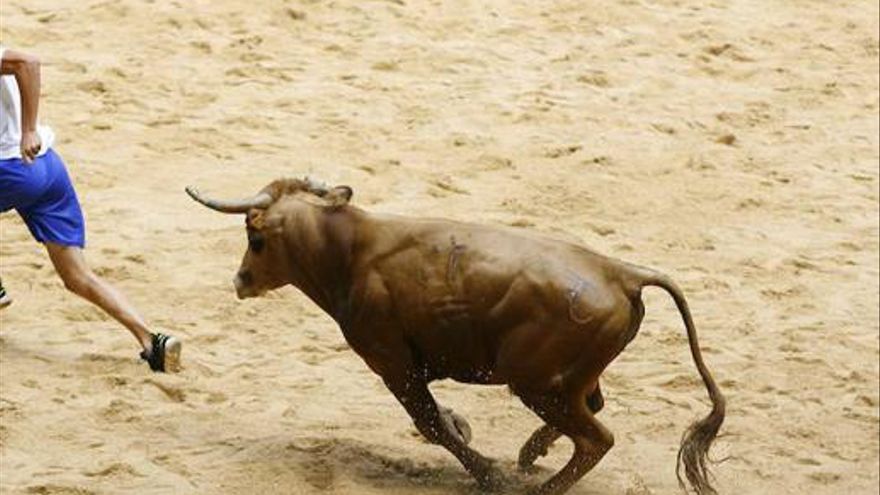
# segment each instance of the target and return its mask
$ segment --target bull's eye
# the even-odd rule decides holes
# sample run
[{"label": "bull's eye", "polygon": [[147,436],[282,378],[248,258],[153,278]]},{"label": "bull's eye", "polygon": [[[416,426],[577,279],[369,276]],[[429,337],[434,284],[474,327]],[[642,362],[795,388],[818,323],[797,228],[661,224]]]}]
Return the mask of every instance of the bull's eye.
[{"label": "bull's eye", "polygon": [[253,232],[248,232],[248,241],[250,250],[254,252],[254,253],[258,253],[264,249],[265,243],[263,235],[259,233]]}]

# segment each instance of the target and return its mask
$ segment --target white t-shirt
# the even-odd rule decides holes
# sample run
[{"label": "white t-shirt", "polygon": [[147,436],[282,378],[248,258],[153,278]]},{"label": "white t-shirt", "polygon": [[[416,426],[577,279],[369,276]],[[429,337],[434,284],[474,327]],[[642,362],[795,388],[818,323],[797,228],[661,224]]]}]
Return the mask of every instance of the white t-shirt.
[{"label": "white t-shirt", "polygon": [[[21,129],[21,99],[17,81],[13,75],[2,75],[0,79],[0,159],[21,158],[20,146],[22,134]],[[55,136],[53,131],[47,126],[37,124],[37,132],[41,141],[41,148],[37,156],[45,154],[54,143]],[[6,49],[0,45],[0,64],[2,64],[2,56]]]}]

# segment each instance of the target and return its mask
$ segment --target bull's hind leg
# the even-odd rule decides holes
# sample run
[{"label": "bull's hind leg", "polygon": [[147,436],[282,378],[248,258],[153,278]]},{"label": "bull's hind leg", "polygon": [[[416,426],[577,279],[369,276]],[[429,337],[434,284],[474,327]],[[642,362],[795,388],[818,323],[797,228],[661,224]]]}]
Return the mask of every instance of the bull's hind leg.
[{"label": "bull's hind leg", "polygon": [[[520,450],[518,461],[518,465],[521,470],[526,470],[532,466],[536,460],[540,457],[546,456],[549,448],[562,434],[555,427],[548,425],[543,425],[536,430],[526,442]],[[593,414],[597,413],[604,407],[604,399],[598,384],[593,393],[588,396],[586,400],[587,406]]]},{"label": "bull's hind leg", "polygon": [[607,428],[598,421],[587,407],[583,398],[582,392],[565,395],[554,393],[539,395],[526,395],[520,396],[524,403],[534,411],[552,427],[571,438],[575,448],[571,459],[561,470],[542,485],[531,491],[529,495],[559,495],[565,492],[597,464],[613,445],[613,436]]}]

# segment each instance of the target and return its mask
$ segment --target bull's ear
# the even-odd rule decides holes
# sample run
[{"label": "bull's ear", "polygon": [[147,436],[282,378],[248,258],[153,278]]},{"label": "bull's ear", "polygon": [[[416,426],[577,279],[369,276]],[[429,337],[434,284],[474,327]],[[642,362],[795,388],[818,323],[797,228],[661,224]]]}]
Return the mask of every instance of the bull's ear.
[{"label": "bull's ear", "polygon": [[260,209],[254,209],[249,215],[248,225],[252,228],[264,234],[274,234],[281,231],[281,217],[276,214],[268,215],[266,210]]},{"label": "bull's ear", "polygon": [[348,204],[353,194],[353,191],[351,187],[342,185],[344,186],[337,186],[328,191],[324,197],[329,201],[332,206],[337,207],[343,206]]},{"label": "bull's ear", "polygon": [[262,230],[265,226],[265,210],[259,209],[253,210],[252,209],[253,213],[249,217],[249,225],[253,228],[257,230]]}]

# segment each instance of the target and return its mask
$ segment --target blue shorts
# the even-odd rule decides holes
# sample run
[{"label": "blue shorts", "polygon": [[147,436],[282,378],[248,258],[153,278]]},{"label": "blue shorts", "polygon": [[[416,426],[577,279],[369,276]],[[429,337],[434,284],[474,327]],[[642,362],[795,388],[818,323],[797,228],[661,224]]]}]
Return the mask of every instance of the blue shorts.
[{"label": "blue shorts", "polygon": [[62,159],[51,148],[47,153],[36,158],[33,163],[27,164],[18,158],[0,160],[0,213],[15,208],[37,241],[43,243],[49,242],[67,246],[85,247],[85,230],[83,214],[76,194]]}]

